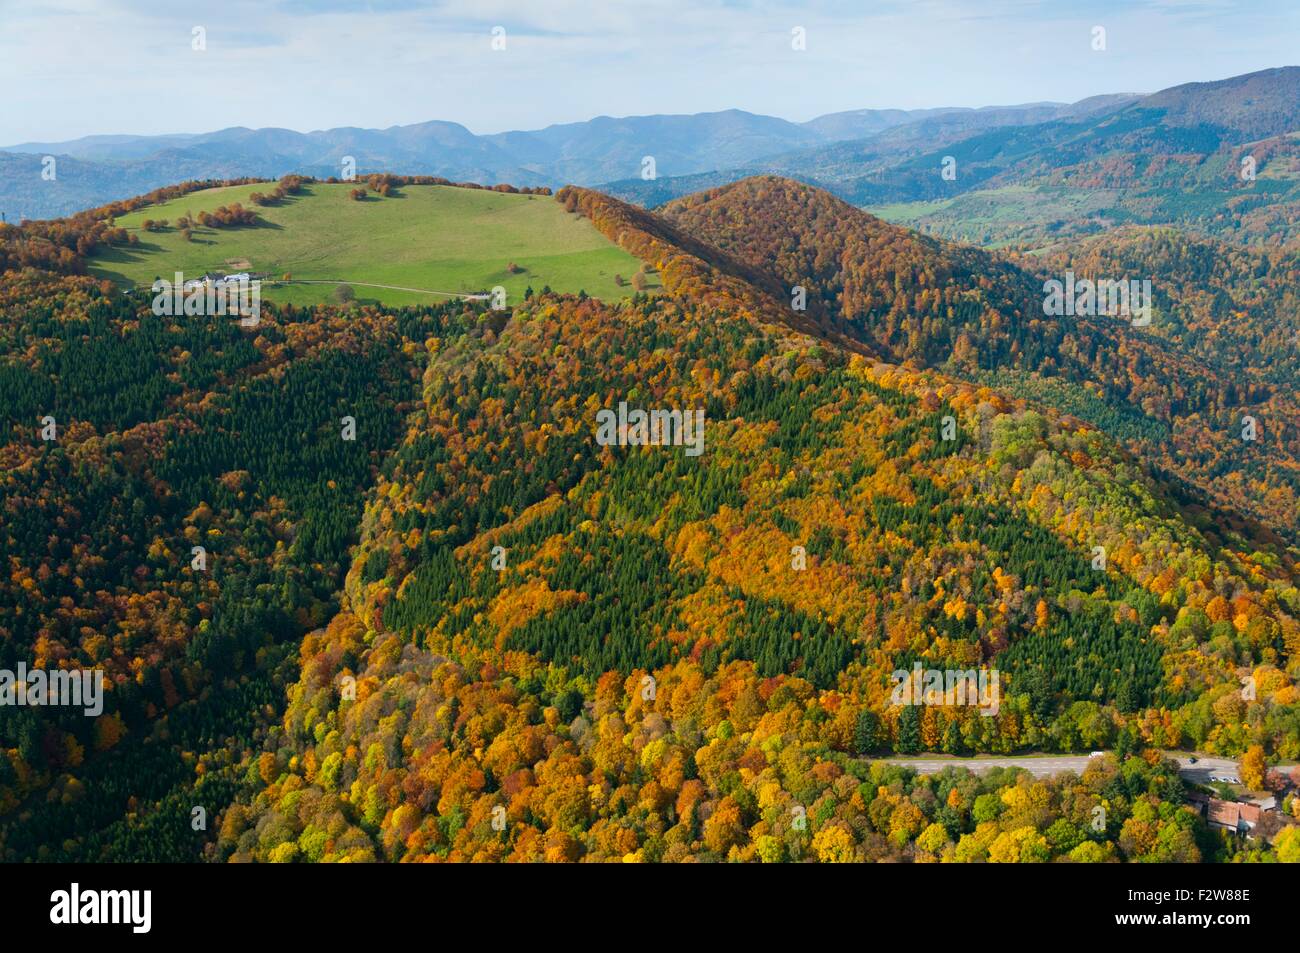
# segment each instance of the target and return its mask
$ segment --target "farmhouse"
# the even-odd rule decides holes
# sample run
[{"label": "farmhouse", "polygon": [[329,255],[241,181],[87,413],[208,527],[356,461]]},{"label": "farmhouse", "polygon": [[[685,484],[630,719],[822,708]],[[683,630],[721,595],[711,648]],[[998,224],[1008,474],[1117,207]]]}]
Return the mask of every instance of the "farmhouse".
[{"label": "farmhouse", "polygon": [[1210,825],[1225,828],[1240,834],[1249,834],[1259,825],[1261,812],[1257,806],[1239,802],[1233,802],[1210,798],[1207,806],[1205,816]]},{"label": "farmhouse", "polygon": [[1276,798],[1267,798],[1267,805],[1225,800],[1212,797],[1196,792],[1187,794],[1188,803],[1202,815],[1211,827],[1228,830],[1241,836],[1259,838],[1271,843],[1280,831],[1298,822],[1276,809]]}]

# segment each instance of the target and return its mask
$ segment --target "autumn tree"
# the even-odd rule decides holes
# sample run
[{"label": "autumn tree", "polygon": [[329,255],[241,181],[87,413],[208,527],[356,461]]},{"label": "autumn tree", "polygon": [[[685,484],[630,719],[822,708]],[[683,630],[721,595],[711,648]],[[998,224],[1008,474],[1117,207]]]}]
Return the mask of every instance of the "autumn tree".
[{"label": "autumn tree", "polygon": [[1264,749],[1260,744],[1250,745],[1239,762],[1239,776],[1242,783],[1248,790],[1257,792],[1265,790],[1265,782],[1267,770],[1267,763]]}]

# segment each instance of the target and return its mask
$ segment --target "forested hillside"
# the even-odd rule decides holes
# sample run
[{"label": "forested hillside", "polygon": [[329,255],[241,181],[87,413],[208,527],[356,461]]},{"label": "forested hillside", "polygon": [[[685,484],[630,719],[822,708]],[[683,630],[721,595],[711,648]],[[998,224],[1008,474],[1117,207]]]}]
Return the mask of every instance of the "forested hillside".
[{"label": "forested hillside", "polygon": [[[820,190],[775,177],[758,177],[678,200],[662,209],[663,218],[754,268],[768,265],[788,289],[801,286],[831,319],[843,320],[850,335],[897,361],[914,361],[970,381],[991,384],[1094,424],[1123,441],[1153,465],[1179,478],[1203,501],[1254,519],[1257,528],[1227,518],[1245,548],[1279,531],[1292,546],[1300,537],[1300,406],[1297,402],[1300,314],[1296,297],[1300,258],[1295,252],[1254,252],[1163,230],[1132,230],[1063,249],[1054,256],[1025,256],[1014,261],[968,246],[951,244],[887,224]],[[1150,323],[1139,328],[1118,315],[1045,315],[1044,281],[1062,278],[1068,269],[1088,279],[1149,279],[1152,291]],[[1261,439],[1242,441],[1244,417],[1255,419]]]},{"label": "forested hillside", "polygon": [[[267,315],[254,333],[227,319],[154,317],[146,295],[125,296],[90,280],[27,272],[4,275],[0,405],[3,409],[3,529],[0,550],[8,570],[0,594],[0,667],[99,668],[109,681],[104,714],[94,720],[55,709],[8,709],[0,724],[0,800],[6,813],[0,848],[6,858],[192,859],[206,835],[190,830],[192,806],[219,813],[239,785],[227,768],[242,756],[280,705],[298,638],[333,615],[367,486],[401,432],[402,407],[418,394],[414,365],[429,329],[452,313],[326,315],[292,309]],[[340,439],[344,416],[356,420],[356,441]],[[53,418],[55,440],[42,439],[46,417]]]},{"label": "forested hillside", "polygon": [[[109,215],[1,232],[7,269],[0,278],[3,553],[0,666],[102,667],[111,683],[103,717],[28,709],[0,721],[0,853],[5,859],[982,861],[1275,859],[1275,848],[1231,842],[1183,806],[1184,784],[1158,748],[1300,758],[1300,599],[1291,549],[1227,496],[1200,509],[1142,453],[1147,427],[1176,425],[1176,408],[1132,410],[1143,399],[1227,400],[1206,362],[1240,353],[1214,332],[1218,303],[1191,302],[1179,330],[1141,337],[1099,319],[1068,328],[1033,312],[1036,277],[1019,265],[904,233],[796,184],[762,179],[683,203],[661,218],[584,189],[565,189],[555,198],[645,264],[664,290],[614,301],[540,291],[498,312],[477,301],[432,308],[267,307],[253,329],[228,319],[155,317],[140,296],[77,274],[94,243],[119,239]],[[1038,782],[1022,771],[920,777],[871,760],[892,752],[1084,752],[1115,750],[1076,775]],[[704,414],[701,445],[614,446],[598,438],[600,413],[622,405]],[[897,704],[891,673],[922,669],[997,671],[1001,693],[992,705]],[[1092,392],[1086,374],[1117,358],[1152,371]],[[1218,267],[1228,299],[1236,294],[1245,260]],[[1050,388],[1096,401],[1060,414]],[[1202,260],[1158,243],[1132,254]],[[791,285],[808,287],[808,309],[791,309]],[[1282,387],[1237,373],[1236,387]]]},{"label": "forested hillside", "polygon": [[[303,645],[302,672],[282,728],[257,765],[267,789],[228,815],[217,849],[233,859],[883,859],[1211,858],[1226,850],[1178,808],[1182,787],[1156,759],[1112,763],[1078,793],[1011,775],[953,794],[953,779],[924,782],[869,766],[863,756],[885,751],[1133,750],[1184,745],[1231,752],[1256,743],[1287,756],[1299,740],[1293,665],[1299,634],[1294,574],[1277,549],[1250,555],[1221,547],[1184,521],[1170,496],[1099,431],[1051,419],[991,390],[882,364],[770,323],[769,307],[727,273],[635,226],[640,213],[589,192],[568,189],[558,196],[659,269],[669,295],[615,306],[550,296],[516,309],[496,337],[440,341],[425,376],[424,404],[367,506],[365,534],[348,578],[346,610]],[[709,449],[696,460],[671,447],[601,448],[591,438],[594,413],[621,400],[707,409]],[[1000,711],[891,705],[889,673],[917,662],[940,668],[997,664],[1009,683]],[[1237,680],[1250,672],[1268,691],[1246,705]],[[1083,822],[1103,800],[1112,819],[1098,831]],[[1104,571],[1090,564],[1094,545],[1111,554]],[[958,439],[941,439],[946,415],[958,421]],[[1101,792],[1119,770],[1134,786]]]},{"label": "forested hillside", "polygon": [[[1034,246],[1129,225],[1166,225],[1252,247],[1295,248],[1300,197],[1300,68],[1285,66],[1214,82],[1185,84],[1144,97],[1115,112],[1090,119],[1052,122],[1029,128],[1005,127],[940,148],[921,147],[882,174],[836,188],[857,205],[904,203],[889,210],[901,221],[942,235],[989,244]],[[949,154],[961,170],[950,182],[933,173]],[[819,179],[834,182],[834,171],[819,169]]]}]

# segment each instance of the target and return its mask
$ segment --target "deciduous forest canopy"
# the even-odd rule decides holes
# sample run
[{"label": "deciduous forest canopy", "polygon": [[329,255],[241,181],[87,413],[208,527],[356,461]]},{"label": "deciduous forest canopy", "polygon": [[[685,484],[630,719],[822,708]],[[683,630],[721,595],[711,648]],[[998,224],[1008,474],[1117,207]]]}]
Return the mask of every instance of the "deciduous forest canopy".
[{"label": "deciduous forest canopy", "polygon": [[[266,304],[253,328],[226,317],[156,315],[150,294],[86,274],[90,258],[143,240],[118,219],[220,182],[193,182],[61,220],[0,227],[0,559],[0,668],[101,669],[106,676],[105,714],[9,708],[0,721],[0,856],[7,860],[853,860],[1046,861],[1295,859],[1297,835],[1245,841],[1211,828],[1187,803],[1191,787],[1163,752],[1189,748],[1262,766],[1300,758],[1300,592],[1297,588],[1296,250],[1227,245],[1167,229],[1131,229],[1035,255],[999,254],[910,232],[791,179],[761,176],[682,198],[653,213],[581,187],[537,197],[596,230],[637,265],[634,285],[606,298],[530,286],[500,309],[479,298],[393,307],[340,297],[336,304]],[[1113,315],[1065,318],[1042,313],[1043,279],[1066,270],[1160,275],[1154,326],[1138,329]],[[599,444],[595,414],[620,403],[705,412],[706,450]],[[881,758],[924,752],[961,755],[1111,752],[1055,779],[1013,768],[923,776]],[[894,671],[997,669],[997,708],[894,702]],[[260,186],[255,201],[212,213],[209,227],[235,226],[312,182],[300,177]],[[1259,420],[1264,439],[1241,440],[1242,415]]]}]

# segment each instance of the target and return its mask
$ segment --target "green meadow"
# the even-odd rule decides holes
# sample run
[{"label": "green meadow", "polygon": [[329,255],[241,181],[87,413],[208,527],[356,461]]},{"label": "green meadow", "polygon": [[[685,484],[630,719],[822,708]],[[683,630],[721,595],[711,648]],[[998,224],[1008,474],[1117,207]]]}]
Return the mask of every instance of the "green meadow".
[{"label": "green meadow", "polygon": [[[89,259],[90,273],[128,287],[150,286],[156,277],[171,278],[177,270],[189,278],[209,272],[254,272],[268,275],[262,297],[283,303],[310,304],[330,300],[338,281],[352,285],[357,300],[395,306],[445,300],[447,294],[483,293],[500,284],[511,302],[518,301],[529,286],[616,300],[632,293],[631,279],[642,263],[607,240],[587,220],[567,212],[554,198],[431,185],[403,185],[384,198],[372,192],[359,202],[349,195],[360,183],[304,185],[301,193],[264,208],[250,201],[251,192],[271,193],[274,182],[203,190],[120,217],[115,223],[138,236],[138,245],[102,247]],[[188,212],[193,216],[236,202],[257,212],[261,221],[254,226],[217,229],[195,226],[188,242],[174,223]],[[141,224],[148,219],[170,223],[164,231],[145,231]],[[287,274],[296,281],[321,281],[327,284],[269,284]],[[648,290],[658,288],[658,275],[649,274]],[[620,287],[616,274],[628,282]]]}]

